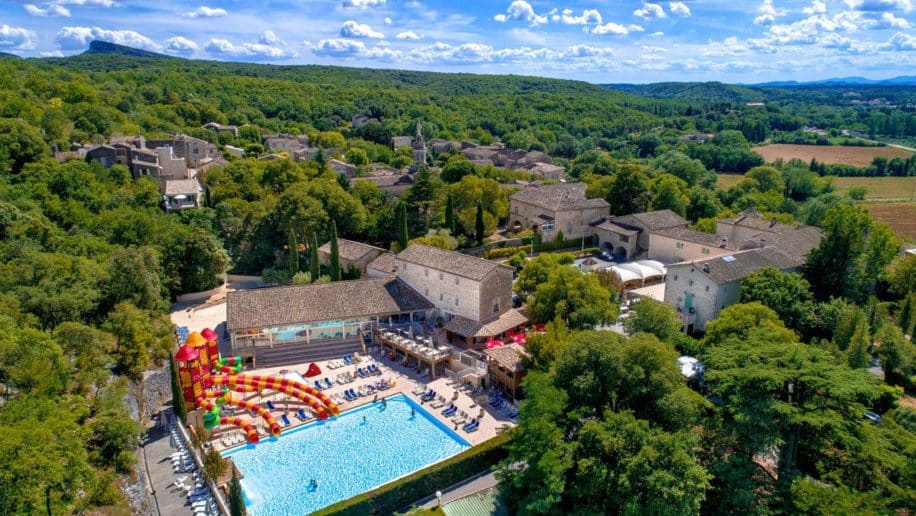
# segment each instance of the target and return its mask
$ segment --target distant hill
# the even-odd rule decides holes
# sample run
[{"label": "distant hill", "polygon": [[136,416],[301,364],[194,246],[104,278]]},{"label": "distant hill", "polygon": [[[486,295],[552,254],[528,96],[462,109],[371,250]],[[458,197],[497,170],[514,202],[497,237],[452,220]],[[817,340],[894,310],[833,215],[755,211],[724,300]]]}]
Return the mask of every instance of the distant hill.
[{"label": "distant hill", "polygon": [[797,82],[799,81],[774,81],[747,85],[753,87],[806,87],[845,86],[916,86],[916,76],[902,76],[886,79],[877,80],[854,76],[855,77],[833,78],[815,81]]},{"label": "distant hill", "polygon": [[601,86],[616,90],[654,98],[675,99],[689,101],[716,102],[756,102],[765,100],[766,96],[764,92],[746,86],[725,84],[720,82],[691,83],[687,82],[662,82],[664,83],[641,84],[606,84]]},{"label": "distant hill", "polygon": [[126,46],[98,40],[91,41],[89,48],[83,54],[94,55],[98,54],[113,55],[120,55],[136,57],[156,58],[163,59],[181,59],[176,57],[134,48]]},{"label": "distant hill", "polygon": [[4,52],[0,52],[0,58],[8,58],[21,59],[21,57],[15,54]]}]

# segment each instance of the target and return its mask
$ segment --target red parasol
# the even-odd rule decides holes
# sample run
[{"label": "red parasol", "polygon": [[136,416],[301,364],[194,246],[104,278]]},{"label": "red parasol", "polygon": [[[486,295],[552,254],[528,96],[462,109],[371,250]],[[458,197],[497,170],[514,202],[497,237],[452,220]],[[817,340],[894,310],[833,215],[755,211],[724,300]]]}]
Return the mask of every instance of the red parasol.
[{"label": "red parasol", "polygon": [[535,323],[533,326],[533,331],[542,333],[546,331],[546,326],[542,323]]},{"label": "red parasol", "polygon": [[526,338],[524,334],[518,333],[520,334],[513,334],[509,336],[514,343],[522,345],[526,344]]},{"label": "red parasol", "polygon": [[208,341],[212,341],[217,340],[218,336],[213,330],[209,328],[205,328],[199,333]]},{"label": "red parasol", "polygon": [[199,359],[199,353],[192,347],[186,344],[180,347],[174,358],[176,362],[188,362]]},{"label": "red parasol", "polygon": [[491,339],[486,342],[486,349],[491,349],[502,346],[505,344],[501,341],[493,339]]}]

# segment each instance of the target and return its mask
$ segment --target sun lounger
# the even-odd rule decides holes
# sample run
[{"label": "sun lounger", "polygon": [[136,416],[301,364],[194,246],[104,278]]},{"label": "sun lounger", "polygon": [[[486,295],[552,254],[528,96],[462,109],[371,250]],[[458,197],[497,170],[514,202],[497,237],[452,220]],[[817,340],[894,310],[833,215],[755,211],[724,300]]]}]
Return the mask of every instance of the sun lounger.
[{"label": "sun lounger", "polygon": [[313,385],[316,389],[321,390],[325,389],[324,388],[316,379],[314,382],[313,380]]},{"label": "sun lounger", "polygon": [[446,401],[443,397],[439,396],[436,400],[432,402],[430,406],[434,409],[438,409],[444,406],[446,402]]},{"label": "sun lounger", "polygon": [[324,380],[325,386],[328,388],[334,387],[330,380],[326,377]]},{"label": "sun lounger", "polygon": [[348,354],[343,357],[344,364],[347,365],[353,365],[352,356]]},{"label": "sun lounger", "polygon": [[267,400],[266,404],[268,408],[270,411],[274,411],[277,410],[272,400]]},{"label": "sun lounger", "polygon": [[362,367],[356,369],[358,374],[361,378],[365,378],[366,376],[366,374]]},{"label": "sun lounger", "polygon": [[427,386],[421,384],[412,390],[412,393],[417,396],[419,396],[422,394],[427,390]]},{"label": "sun lounger", "polygon": [[447,417],[453,415],[458,409],[456,405],[452,404],[450,406],[442,411],[442,414]]}]

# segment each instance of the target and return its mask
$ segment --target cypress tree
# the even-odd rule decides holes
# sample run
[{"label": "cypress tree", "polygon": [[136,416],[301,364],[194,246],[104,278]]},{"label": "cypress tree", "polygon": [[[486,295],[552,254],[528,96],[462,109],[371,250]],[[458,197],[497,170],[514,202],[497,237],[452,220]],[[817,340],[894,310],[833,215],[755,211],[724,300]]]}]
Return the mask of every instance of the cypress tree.
[{"label": "cypress tree", "polygon": [[848,363],[849,367],[854,369],[867,367],[869,360],[869,349],[871,345],[871,341],[867,321],[863,319],[857,323],[856,328],[848,348]]},{"label": "cypress tree", "polygon": [[330,253],[329,264],[331,281],[341,281],[341,270],[339,258],[339,249],[337,235],[336,221],[332,221],[330,239]]},{"label": "cypress tree", "polygon": [[454,212],[453,200],[450,192],[446,198],[445,219],[445,226],[449,231],[452,236],[455,236],[456,230],[456,222]]},{"label": "cypress tree", "polygon": [[289,253],[288,260],[289,274],[291,278],[294,275],[299,272],[299,258],[298,243],[296,235],[293,229],[290,227],[288,235],[288,249]]},{"label": "cypress tree", "polygon": [[485,230],[485,226],[483,212],[482,202],[478,202],[476,215],[475,228],[475,239],[478,245],[483,243],[484,236]]},{"label": "cypress tree", "polygon": [[911,334],[911,330],[914,326],[914,322],[916,322],[916,317],[914,317],[916,310],[916,293],[910,293],[903,299],[899,317],[899,325],[904,334]]},{"label": "cypress tree", "polygon": [[398,243],[401,249],[402,250],[407,248],[409,240],[406,205],[403,201],[399,204],[398,223]]},{"label": "cypress tree", "polygon": [[173,410],[174,414],[179,420],[184,421],[186,418],[186,409],[184,403],[184,399],[178,374],[178,368],[174,358],[170,358],[171,385]]},{"label": "cypress tree", "polygon": [[313,282],[317,280],[320,275],[320,264],[318,254],[318,241],[317,234],[313,233],[310,246],[310,254],[309,261],[311,282]]},{"label": "cypress tree", "polygon": [[241,485],[235,469],[233,469],[233,475],[228,487],[228,500],[230,515],[233,516],[243,516],[246,514],[246,510]]}]

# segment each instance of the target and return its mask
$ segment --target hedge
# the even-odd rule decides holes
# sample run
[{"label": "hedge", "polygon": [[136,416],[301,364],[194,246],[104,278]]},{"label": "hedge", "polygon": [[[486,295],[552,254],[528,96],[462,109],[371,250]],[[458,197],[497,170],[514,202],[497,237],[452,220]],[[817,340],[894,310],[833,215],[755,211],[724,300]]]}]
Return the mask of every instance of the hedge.
[{"label": "hedge", "polygon": [[508,452],[506,445],[512,440],[508,431],[469,449],[451,458],[384,485],[376,489],[337,503],[314,513],[318,515],[348,515],[359,516],[366,515],[391,514],[442,489],[446,488],[489,469],[507,457]]},{"label": "hedge", "polygon": [[484,252],[483,257],[486,259],[503,258],[511,256],[521,251],[525,251],[527,253],[530,249],[529,245],[522,247],[506,247],[490,249]]}]

